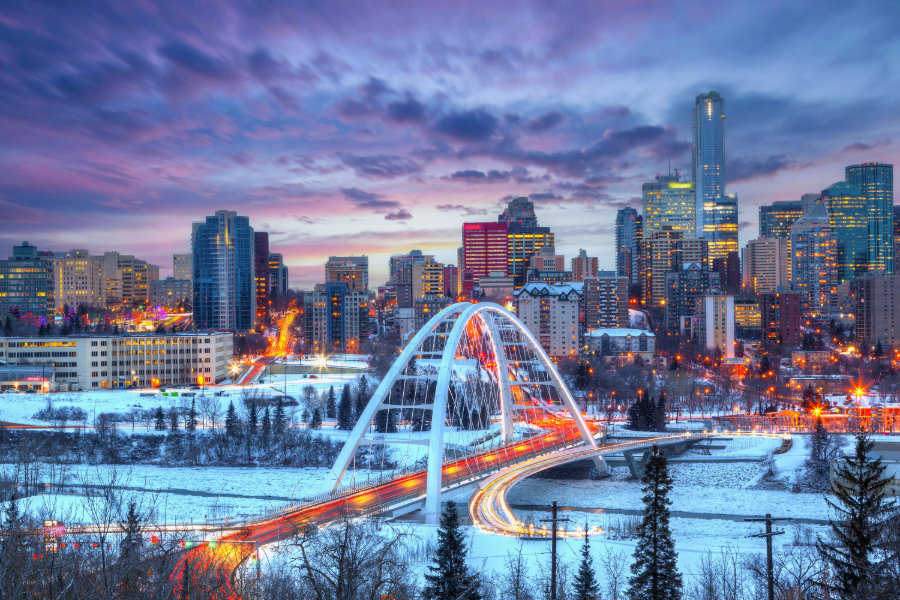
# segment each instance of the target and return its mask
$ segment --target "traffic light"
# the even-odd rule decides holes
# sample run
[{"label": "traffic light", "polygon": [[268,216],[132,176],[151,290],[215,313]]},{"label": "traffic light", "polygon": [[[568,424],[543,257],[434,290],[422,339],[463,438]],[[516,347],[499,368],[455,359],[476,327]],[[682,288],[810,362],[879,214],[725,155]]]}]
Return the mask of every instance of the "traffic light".
[{"label": "traffic light", "polygon": [[253,554],[251,558],[252,558],[253,565],[254,563],[255,565],[258,561],[258,557],[257,554]]}]

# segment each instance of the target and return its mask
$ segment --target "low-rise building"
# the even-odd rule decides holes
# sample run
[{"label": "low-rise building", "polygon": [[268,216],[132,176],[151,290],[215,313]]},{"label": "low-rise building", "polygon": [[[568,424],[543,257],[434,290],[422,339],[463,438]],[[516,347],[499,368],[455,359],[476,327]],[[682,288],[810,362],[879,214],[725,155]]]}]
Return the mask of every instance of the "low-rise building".
[{"label": "low-rise building", "polygon": [[819,370],[830,362],[833,355],[831,351],[793,351],[791,354],[791,367],[800,369],[809,368]]},{"label": "low-rise building", "polygon": [[607,329],[596,329],[585,334],[586,346],[589,352],[595,353],[607,361],[614,360],[618,357],[639,358],[644,361],[652,360],[655,350],[655,336],[652,332],[643,330],[626,328],[609,328]]},{"label": "low-rise building", "polygon": [[413,307],[415,316],[414,324],[415,332],[420,329],[436,314],[454,302],[456,300],[443,296],[437,295],[435,296],[427,296],[423,298],[415,298]]}]

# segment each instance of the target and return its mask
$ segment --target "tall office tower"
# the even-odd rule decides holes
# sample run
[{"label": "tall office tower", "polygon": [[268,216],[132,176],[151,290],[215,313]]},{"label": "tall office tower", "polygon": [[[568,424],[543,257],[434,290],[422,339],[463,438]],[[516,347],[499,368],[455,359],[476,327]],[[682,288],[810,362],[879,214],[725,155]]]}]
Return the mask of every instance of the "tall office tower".
[{"label": "tall office tower", "polygon": [[893,234],[895,241],[900,240],[900,205],[895,205],[893,208],[894,221],[893,226]]},{"label": "tall office tower", "polygon": [[441,263],[430,261],[426,263],[416,263],[409,265],[411,285],[411,289],[413,301],[417,298],[434,297],[440,297],[444,296],[444,265]]},{"label": "tall office tower", "polygon": [[52,321],[55,310],[54,294],[53,265],[49,259],[41,256],[37,248],[23,240],[22,245],[13,247],[13,255],[7,260],[0,260],[0,319],[10,314],[24,316],[29,313],[37,317]]},{"label": "tall office tower", "polygon": [[628,305],[628,281],[626,277],[617,275],[615,271],[599,271],[593,276],[583,278],[583,288],[582,309],[585,321],[585,331],[609,328],[628,328],[630,324]]},{"label": "tall office tower", "polygon": [[508,274],[508,237],[509,225],[505,223],[464,223],[462,230],[463,252],[463,263],[460,268],[471,272],[471,280],[465,279],[464,283],[463,295],[470,295],[473,291],[474,282],[494,272],[499,272],[505,275]]},{"label": "tall office tower", "polygon": [[283,255],[279,253],[269,253],[268,258],[269,277],[270,287],[270,293],[272,297],[277,295],[286,293],[288,289],[288,269],[285,265],[283,259]]},{"label": "tall office tower", "polygon": [[64,254],[58,252],[51,260],[53,267],[54,291],[55,303],[60,307],[66,304],[70,307],[83,306],[101,306],[105,304],[103,296],[103,258],[99,256],[93,256],[85,249],[74,249]]},{"label": "tall office tower", "polygon": [[724,164],[724,100],[715,90],[705,94],[701,94],[696,97],[693,118],[692,178],[695,185],[696,195],[696,203],[695,207],[697,236],[704,230],[706,215],[705,211],[713,209],[716,198],[723,196],[725,191]]},{"label": "tall office tower", "polygon": [[789,288],[788,273],[788,240],[777,237],[761,237],[755,240],[750,240],[744,251],[744,291],[749,294],[758,295],[764,293],[773,293],[780,287]]},{"label": "tall office tower", "polygon": [[726,258],[719,258],[712,261],[712,271],[719,273],[719,280],[720,288],[725,290],[729,294],[736,294],[740,293],[742,284],[739,252],[729,252]]},{"label": "tall office tower", "polygon": [[800,343],[802,334],[801,328],[803,309],[802,293],[777,291],[773,293],[762,293],[759,300],[761,339],[764,343],[776,343],[787,347],[794,346]]},{"label": "tall office tower", "polygon": [[424,255],[420,250],[414,249],[405,254],[396,254],[391,256],[389,260],[389,270],[388,283],[401,284],[401,283],[410,284],[409,280],[403,282],[404,270],[406,268],[407,280],[409,275],[408,264],[430,262],[434,262],[434,255]]},{"label": "tall office tower", "polygon": [[892,275],[894,271],[893,240],[894,219],[893,192],[893,165],[881,163],[864,163],[845,167],[845,181],[858,187],[866,199],[868,210],[868,270]]},{"label": "tall office tower", "polygon": [[738,252],[738,200],[735,194],[715,198],[712,204],[712,208],[707,210],[704,220],[704,225],[701,237],[709,241],[710,259],[726,259],[730,252]]},{"label": "tall office tower", "polygon": [[697,263],[704,269],[709,270],[708,241],[695,238],[684,238],[683,233],[664,226],[644,241],[644,270],[642,274],[642,285],[643,303],[648,308],[663,308],[666,295],[666,274],[678,270],[677,266],[686,263]]},{"label": "tall office tower", "polygon": [[807,214],[821,199],[821,193],[808,193],[801,196],[801,216]]},{"label": "tall office tower", "polygon": [[838,182],[822,191],[822,199],[828,214],[832,231],[839,240],[838,253],[839,279],[845,281],[850,281],[855,277],[868,271],[869,232],[869,212],[866,198],[857,186],[844,182]]},{"label": "tall office tower", "polygon": [[874,346],[880,342],[886,352],[900,348],[900,275],[885,275],[869,273],[853,281],[857,335],[869,345]]},{"label": "tall office tower", "polygon": [[238,216],[235,211],[219,210],[202,222],[192,223],[192,251],[194,263],[193,296],[193,324],[196,329],[227,329],[235,331],[251,331],[254,327],[256,313],[255,258],[255,235],[247,216]]},{"label": "tall office tower", "polygon": [[670,226],[673,230],[682,232],[687,239],[697,237],[695,203],[695,183],[681,182],[680,175],[677,171],[674,175],[657,175],[655,182],[650,182],[642,184],[643,234],[645,239],[665,226]]},{"label": "tall office tower", "polygon": [[191,280],[193,275],[192,271],[193,265],[192,255],[189,253],[184,254],[173,254],[173,278],[177,280]]},{"label": "tall office tower", "polygon": [[827,312],[837,306],[837,287],[840,282],[838,264],[838,239],[832,230],[825,202],[820,202],[808,213],[796,221],[791,227],[791,233],[789,255],[791,262],[791,276],[792,290],[801,293],[804,309],[815,312]]},{"label": "tall office tower", "polygon": [[710,292],[711,285],[718,280],[715,273],[710,273],[708,269],[698,263],[682,263],[675,266],[675,270],[666,274],[665,318],[667,331],[667,335],[672,336],[687,331],[684,320],[695,316],[695,300],[699,297]]},{"label": "tall office tower", "polygon": [[368,267],[368,257],[365,255],[361,256],[330,256],[325,267],[325,282],[346,282],[351,291],[368,291],[369,282]]},{"label": "tall office tower", "polygon": [[534,204],[525,197],[520,197],[514,199],[509,202],[506,210],[498,216],[498,222],[511,224],[515,223],[524,227],[537,227],[538,224],[534,208]]},{"label": "tall office tower", "polygon": [[581,285],[564,284],[555,286],[544,283],[532,282],[515,292],[516,315],[529,330],[547,354],[552,357],[575,356],[580,348],[579,322],[583,289]]},{"label": "tall office tower", "polygon": [[573,281],[578,282],[582,281],[585,277],[592,277],[596,276],[598,269],[598,257],[588,257],[585,250],[580,249],[577,257],[571,259],[571,268]]},{"label": "tall office tower", "polygon": [[759,206],[759,238],[775,238],[788,239],[790,226],[805,213],[803,209],[803,201],[776,201],[769,205]]},{"label": "tall office tower", "polygon": [[554,234],[546,227],[528,227],[515,223],[509,223],[507,237],[507,267],[506,274],[513,277],[515,289],[520,289],[526,282],[531,257],[539,253],[543,246],[555,246]]},{"label": "tall office tower", "polygon": [[269,236],[268,232],[254,232],[254,284],[256,292],[256,317],[258,323],[262,323],[269,317],[269,306],[271,294],[271,285],[269,273]]},{"label": "tall office tower", "polygon": [[735,318],[734,295],[709,294],[697,298],[695,302],[695,310],[698,338],[700,346],[709,350],[720,349],[726,358],[733,358],[735,341],[734,330]]},{"label": "tall office tower", "polygon": [[630,284],[638,283],[640,279],[640,272],[638,264],[638,256],[640,251],[639,234],[639,220],[643,221],[638,215],[636,210],[632,208],[627,208],[618,210],[616,218],[616,232],[615,243],[616,271],[619,276],[627,277]]}]

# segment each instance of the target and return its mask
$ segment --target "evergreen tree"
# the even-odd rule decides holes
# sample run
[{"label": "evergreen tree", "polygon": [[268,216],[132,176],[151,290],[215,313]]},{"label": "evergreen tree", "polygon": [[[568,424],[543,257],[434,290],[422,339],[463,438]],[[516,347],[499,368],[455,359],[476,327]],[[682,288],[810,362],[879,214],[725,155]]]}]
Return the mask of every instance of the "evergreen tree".
[{"label": "evergreen tree", "polygon": [[118,325],[119,324],[115,324],[113,328],[113,329],[112,333],[118,335],[120,332]]},{"label": "evergreen tree", "polygon": [[873,355],[875,358],[879,358],[883,357],[884,353],[882,345],[880,341],[877,341],[874,351]]},{"label": "evergreen tree", "polygon": [[677,354],[672,360],[669,366],[670,371],[675,371],[679,369],[680,368],[680,364]]},{"label": "evergreen tree", "polygon": [[337,409],[337,428],[343,430],[350,430],[353,428],[352,415],[352,409],[350,387],[348,383],[343,388],[340,400]]},{"label": "evergreen tree", "polygon": [[4,327],[4,336],[11,336],[13,332],[12,324],[10,315],[8,313],[5,318]]},{"label": "evergreen tree", "polygon": [[664,432],[666,425],[666,418],[667,398],[664,392],[660,395],[659,399],[654,408],[654,412],[653,423],[655,431]]},{"label": "evergreen tree", "polygon": [[270,415],[270,411],[267,405],[263,413],[262,426],[262,437],[263,445],[267,447],[271,434],[271,430],[272,428]]},{"label": "evergreen tree", "polygon": [[191,407],[189,413],[188,418],[185,424],[185,427],[188,432],[192,434],[196,431],[197,425],[198,424],[196,406],[196,400],[192,398]]},{"label": "evergreen tree", "polygon": [[365,375],[361,375],[359,379],[357,387],[357,393],[355,401],[354,424],[361,418],[366,406],[368,399],[368,381]]},{"label": "evergreen tree", "polygon": [[645,468],[642,484],[644,511],[641,523],[638,528],[638,539],[634,552],[634,560],[631,567],[632,575],[629,580],[629,597],[633,600],[680,600],[682,596],[682,578],[676,566],[677,555],[669,526],[671,501],[668,496],[672,488],[673,481],[668,472],[667,461],[655,445],[652,454]]},{"label": "evergreen tree", "polygon": [[155,430],[159,431],[163,431],[166,429],[165,416],[162,407],[158,406],[155,413]]},{"label": "evergreen tree", "polygon": [[429,565],[422,597],[426,600],[480,600],[482,597],[476,576],[470,572],[466,563],[467,554],[464,535],[460,528],[456,504],[451,500],[442,512],[438,532],[437,547],[433,565]]},{"label": "evergreen tree", "polygon": [[170,431],[174,432],[179,429],[179,416],[175,408],[173,406],[169,412]]},{"label": "evergreen tree", "polygon": [[826,501],[839,518],[829,520],[836,541],[832,544],[819,538],[816,544],[821,557],[833,570],[834,576],[831,583],[826,584],[829,594],[833,593],[840,598],[859,598],[876,597],[875,592],[884,563],[875,562],[876,542],[885,520],[894,510],[895,503],[885,499],[885,487],[891,481],[883,476],[886,469],[880,456],[873,458],[868,455],[874,446],[867,432],[863,430],[856,435],[855,452],[853,456],[844,457],[837,467],[832,487],[837,500],[833,501],[826,496]]},{"label": "evergreen tree", "polygon": [[252,400],[248,416],[248,431],[250,436],[255,435],[258,429],[258,412],[255,400]]},{"label": "evergreen tree", "polygon": [[590,550],[587,523],[585,523],[585,528],[584,541],[581,551],[581,559],[578,570],[575,576],[573,584],[573,594],[575,600],[600,600],[600,594],[598,582],[594,571],[592,558],[590,554]]},{"label": "evergreen tree", "polygon": [[283,401],[280,397],[277,402],[273,417],[273,429],[276,437],[280,437],[283,435],[286,422],[285,410],[284,409]]},{"label": "evergreen tree", "polygon": [[375,430],[379,433],[397,433],[396,418],[396,409],[392,410],[384,409],[386,410],[381,410],[376,414],[375,423]]},{"label": "evergreen tree", "polygon": [[326,417],[330,419],[336,419],[336,397],[334,387],[330,386],[328,392],[326,396]]},{"label": "evergreen tree", "polygon": [[317,430],[321,428],[322,424],[322,419],[320,409],[317,407],[315,407],[312,415],[309,427],[310,429]]},{"label": "evergreen tree", "polygon": [[772,363],[768,353],[764,353],[762,358],[759,363],[759,374],[764,375],[772,370]]},{"label": "evergreen tree", "polygon": [[230,437],[235,437],[237,434],[237,414],[232,400],[230,401],[229,406],[226,412],[224,424],[225,424],[226,435]]}]

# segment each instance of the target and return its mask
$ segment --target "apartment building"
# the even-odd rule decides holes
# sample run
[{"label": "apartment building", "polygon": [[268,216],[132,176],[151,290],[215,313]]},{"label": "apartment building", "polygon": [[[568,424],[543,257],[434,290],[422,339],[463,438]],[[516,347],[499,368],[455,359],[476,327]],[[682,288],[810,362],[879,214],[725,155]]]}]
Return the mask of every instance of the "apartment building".
[{"label": "apartment building", "polygon": [[515,292],[516,315],[529,330],[547,354],[552,357],[575,356],[580,350],[579,319],[583,290],[583,286],[579,284],[567,284],[556,286],[540,283],[531,282]]}]

